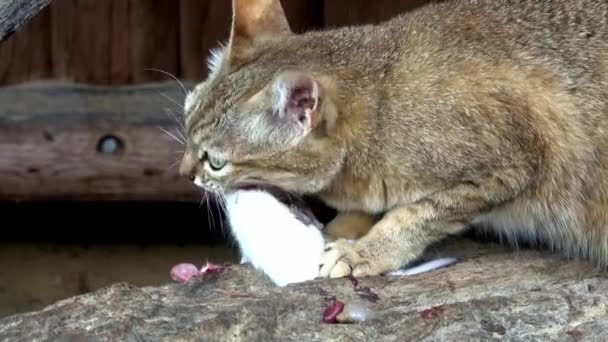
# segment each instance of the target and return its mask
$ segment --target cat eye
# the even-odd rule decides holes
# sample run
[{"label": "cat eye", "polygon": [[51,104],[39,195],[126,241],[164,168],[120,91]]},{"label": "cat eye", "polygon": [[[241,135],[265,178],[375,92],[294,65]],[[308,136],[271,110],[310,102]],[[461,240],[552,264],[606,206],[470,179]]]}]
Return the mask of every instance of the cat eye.
[{"label": "cat eye", "polygon": [[225,167],[227,163],[226,161],[221,159],[212,157],[208,155],[207,157],[209,157],[207,159],[212,170],[217,171],[219,171]]},{"label": "cat eye", "polygon": [[227,164],[227,161],[220,158],[214,157],[210,155],[206,152],[205,151],[199,160],[203,163],[207,162],[212,170],[215,171],[219,171],[224,168]]},{"label": "cat eye", "polygon": [[208,163],[209,166],[212,171],[220,171],[228,164],[227,160],[221,158],[215,157],[206,152],[203,152],[202,156],[200,158],[200,162],[203,163]]}]

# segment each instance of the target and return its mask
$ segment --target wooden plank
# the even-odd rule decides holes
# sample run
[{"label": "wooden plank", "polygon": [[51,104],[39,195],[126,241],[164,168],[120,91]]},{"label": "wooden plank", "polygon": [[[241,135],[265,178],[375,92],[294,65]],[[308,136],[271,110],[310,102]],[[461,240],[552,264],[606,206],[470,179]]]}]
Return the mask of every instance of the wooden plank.
[{"label": "wooden plank", "polygon": [[148,70],[149,69],[159,69],[174,75],[179,73],[178,42],[178,2],[170,0],[130,0],[131,6],[131,25],[132,65],[133,81],[137,83],[162,80],[166,80],[167,76],[161,73]]},{"label": "wooden plank", "polygon": [[[181,76],[187,80],[199,81],[206,76],[206,62],[210,49],[217,47],[221,43],[225,43],[229,36],[231,21],[231,1],[199,0],[180,0],[180,11],[179,15],[180,29],[180,56]],[[315,28],[321,28],[323,21],[323,0],[282,0],[283,5],[293,31],[301,32]]]},{"label": "wooden plank", "polygon": [[55,78],[93,84],[127,84],[167,79],[165,75],[148,69],[160,69],[173,74],[178,73],[177,50],[177,4],[171,1],[127,0],[60,0],[51,5],[53,22],[53,62]]},{"label": "wooden plank", "polygon": [[18,31],[22,28],[41,11],[52,1],[50,0],[4,0],[0,2],[0,23],[0,42],[7,40],[12,34]]},{"label": "wooden plank", "polygon": [[430,2],[430,0],[376,0],[372,1],[366,0],[325,0],[325,26],[332,27],[372,23],[377,23],[381,21],[386,20],[400,13],[411,10],[424,4]]},{"label": "wooden plank", "polygon": [[231,1],[201,0],[180,0],[179,24],[180,26],[180,58],[181,74],[182,78],[193,81],[199,81],[206,76],[207,67],[206,60],[210,49],[216,47],[219,43],[223,43],[229,38],[231,15]]},{"label": "wooden plank", "polygon": [[74,72],[86,67],[86,64],[79,55],[79,49],[73,49],[77,45],[78,37],[78,0],[61,0],[56,2],[50,7],[52,26],[52,31],[51,35],[52,39],[52,54],[53,74],[54,78],[63,79],[75,79],[78,72]]},{"label": "wooden plank", "polygon": [[50,7],[52,20],[52,50],[54,77],[60,79],[64,79],[87,83],[102,84],[108,83],[110,78],[110,50],[112,43],[110,39],[110,16],[112,1],[84,0],[62,0],[54,2]]},{"label": "wooden plank", "polygon": [[111,1],[110,36],[110,57],[109,84],[129,84],[132,80],[132,54],[130,25],[131,19],[131,2],[123,0],[103,0],[106,1]]},{"label": "wooden plank", "polygon": [[[176,164],[180,157],[178,151],[183,150],[183,146],[161,131],[159,127],[174,131],[178,126],[177,122],[164,113],[163,107],[175,107],[160,92],[181,102],[184,95],[174,83],[166,83],[119,87],[90,86],[51,82],[39,82],[15,86],[5,87],[0,90],[0,200],[32,200],[55,199],[84,200],[177,200],[200,201],[200,194],[190,182],[179,176]],[[110,144],[101,149],[100,142],[113,142],[106,137],[118,140],[118,148],[112,150]]]},{"label": "wooden plank", "polygon": [[48,8],[34,18],[25,28],[9,38],[9,39],[0,45],[0,85],[23,82],[33,79],[50,77],[52,73],[52,68],[50,48],[50,15]]}]

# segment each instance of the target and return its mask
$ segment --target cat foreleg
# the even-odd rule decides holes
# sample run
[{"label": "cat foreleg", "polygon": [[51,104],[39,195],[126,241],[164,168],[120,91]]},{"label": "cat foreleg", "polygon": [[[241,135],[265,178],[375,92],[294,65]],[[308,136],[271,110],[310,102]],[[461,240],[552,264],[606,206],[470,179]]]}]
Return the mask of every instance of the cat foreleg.
[{"label": "cat foreleg", "polygon": [[512,178],[496,176],[478,183],[464,182],[443,191],[437,192],[415,203],[390,210],[365,236],[353,243],[343,239],[328,243],[320,261],[320,276],[333,278],[346,276],[350,274],[361,277],[381,274],[397,270],[422,255],[427,246],[452,234],[460,233],[476,216],[505,201],[511,199],[523,188],[517,180],[525,178]]}]

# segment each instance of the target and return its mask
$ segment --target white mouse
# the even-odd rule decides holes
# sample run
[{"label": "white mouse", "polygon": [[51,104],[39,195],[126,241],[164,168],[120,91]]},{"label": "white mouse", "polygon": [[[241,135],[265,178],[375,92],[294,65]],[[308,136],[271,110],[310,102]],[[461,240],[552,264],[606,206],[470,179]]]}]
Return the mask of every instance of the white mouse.
[{"label": "white mouse", "polygon": [[248,262],[267,275],[278,287],[314,279],[319,275],[319,260],[324,248],[325,242],[320,229],[312,222],[306,224],[296,217],[293,211],[271,194],[261,190],[239,190],[226,196],[226,215],[233,234],[238,244],[241,254],[241,263]]}]

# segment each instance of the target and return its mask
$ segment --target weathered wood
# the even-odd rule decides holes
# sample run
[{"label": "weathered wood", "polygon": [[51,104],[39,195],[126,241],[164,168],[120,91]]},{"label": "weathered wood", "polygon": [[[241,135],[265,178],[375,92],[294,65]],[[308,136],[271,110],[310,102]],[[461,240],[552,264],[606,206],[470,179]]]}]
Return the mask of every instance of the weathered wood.
[{"label": "weathered wood", "polygon": [[166,75],[148,69],[159,69],[177,76],[179,70],[178,65],[179,42],[178,33],[178,2],[171,0],[130,0],[131,6],[131,25],[130,29],[131,37],[133,81],[137,83],[166,80]]},{"label": "weathered wood", "polygon": [[[235,266],[211,279],[198,278],[191,283],[141,288],[126,284],[120,284],[89,294],[64,300],[37,312],[17,315],[0,320],[0,340],[21,341],[93,340],[100,341],[405,341],[605,341],[608,336],[608,275],[583,264],[565,261],[535,252],[509,253],[493,245],[453,244],[461,252],[467,251],[461,263],[429,273],[410,277],[377,277],[361,278],[355,288],[349,279],[319,280],[277,288],[249,266]],[[363,323],[330,325],[322,323],[323,310],[335,300],[344,301],[346,313],[349,306],[357,306]],[[446,254],[444,248],[431,252]]]},{"label": "weathered wood", "polygon": [[[160,69],[181,78],[196,81],[202,79],[206,72],[205,61],[210,49],[227,39],[231,18],[230,1],[202,0],[63,0],[53,2],[24,29],[7,42],[0,45],[0,84],[5,85],[28,81],[53,78],[92,84],[127,84],[166,80],[166,75],[148,69]],[[311,29],[377,22],[424,4],[429,0],[351,0],[281,0],[294,32],[301,32]],[[0,2],[0,9],[10,10],[21,13],[25,9],[40,9],[35,3],[46,4],[49,0],[22,1],[8,0]],[[10,20],[0,21],[0,30],[14,20],[14,15]]]},{"label": "weathered wood", "polygon": [[180,12],[179,16],[180,26],[180,60],[181,74],[183,78],[194,81],[198,81],[206,76],[207,68],[206,61],[208,57],[210,49],[217,47],[220,43],[224,43],[229,37],[231,14],[231,1],[197,0],[180,0]]},{"label": "weathered wood", "polygon": [[52,1],[50,0],[4,0],[0,2],[0,42],[5,41],[10,36],[22,28],[45,7]]},{"label": "weathered wood", "polygon": [[109,84],[110,72],[110,58],[113,45],[111,38],[111,25],[110,14],[113,1],[83,0],[59,0],[49,6],[52,19],[52,51],[54,74],[55,78],[71,80],[77,82],[100,84]]},{"label": "weathered wood", "polygon": [[51,18],[48,10],[44,10],[28,23],[27,27],[13,35],[5,42],[0,44],[0,84],[12,84],[21,82],[31,79],[48,78],[52,76],[51,39]]},{"label": "weathered wood", "polygon": [[[101,87],[45,82],[3,88],[0,92],[0,200],[76,199],[81,200],[200,200],[200,194],[190,183],[178,175],[175,164],[183,147],[158,128],[175,131],[179,124],[163,111],[165,107],[176,109],[177,105],[162,97],[161,92],[179,102],[183,101],[183,92],[174,82],[170,83],[123,87]],[[106,153],[100,152],[105,137],[110,137],[104,148],[111,152]],[[118,146],[112,147],[113,137],[118,141]]]},{"label": "weathered wood", "polygon": [[[228,39],[232,17],[231,8],[231,1],[197,0],[180,0],[180,12],[179,16],[180,28],[180,71],[183,78],[196,82],[206,76],[206,62],[210,49],[217,47],[221,43],[225,43]],[[293,31],[300,33],[310,29],[322,28],[323,20],[323,0],[283,0],[282,3]]]},{"label": "weathered wood", "polygon": [[123,0],[112,0],[110,37],[111,45],[109,79],[109,84],[130,84],[132,80],[132,51],[130,30],[131,10],[131,2]]}]

